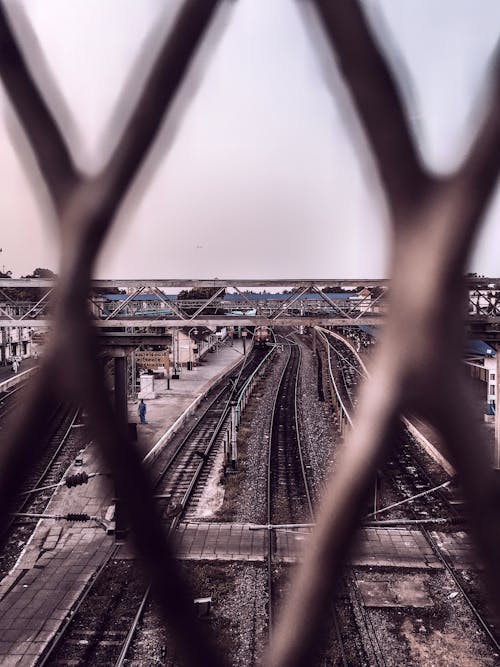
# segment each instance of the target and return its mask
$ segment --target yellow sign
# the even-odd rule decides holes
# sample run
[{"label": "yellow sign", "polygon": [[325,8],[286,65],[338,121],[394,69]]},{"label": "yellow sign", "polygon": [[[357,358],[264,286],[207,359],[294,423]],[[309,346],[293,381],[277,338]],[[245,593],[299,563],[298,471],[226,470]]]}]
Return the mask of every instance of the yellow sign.
[{"label": "yellow sign", "polygon": [[159,351],[145,350],[140,350],[135,353],[136,361],[136,365],[141,368],[153,370],[157,369],[159,367],[164,367],[168,372],[170,364],[168,352],[163,350]]}]

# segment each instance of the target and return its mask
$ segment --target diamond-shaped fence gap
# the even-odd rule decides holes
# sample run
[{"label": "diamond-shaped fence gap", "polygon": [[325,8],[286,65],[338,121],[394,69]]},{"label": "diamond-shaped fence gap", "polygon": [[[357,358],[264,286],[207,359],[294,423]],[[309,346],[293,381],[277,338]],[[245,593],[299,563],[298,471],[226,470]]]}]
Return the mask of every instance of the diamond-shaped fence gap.
[{"label": "diamond-shaped fence gap", "polygon": [[[24,7],[19,3],[8,3],[8,14],[16,31],[16,36],[28,62],[31,71],[58,123],[80,170],[86,173],[95,173],[105,164],[123,131],[129,114],[136,105],[141,89],[162,44],[171,27],[182,0],[174,0],[161,6],[153,3],[120,3],[115,0],[105,3],[84,2],[66,3],[56,0],[51,11],[57,10],[58,19],[56,23],[44,6],[32,5]],[[113,40],[107,39],[107,30],[113,25]],[[71,76],[76,70],[79,76]]]}]

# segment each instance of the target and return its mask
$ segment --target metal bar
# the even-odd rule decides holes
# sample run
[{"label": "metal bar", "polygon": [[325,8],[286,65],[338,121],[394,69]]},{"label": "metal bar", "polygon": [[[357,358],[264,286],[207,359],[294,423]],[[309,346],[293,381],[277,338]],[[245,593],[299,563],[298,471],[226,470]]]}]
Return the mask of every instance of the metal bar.
[{"label": "metal bar", "polygon": [[381,513],[388,511],[394,508],[408,503],[418,498],[425,496],[438,490],[443,488],[447,488],[452,482],[448,481],[437,486],[392,504],[383,508],[377,510],[365,515],[364,518],[365,520],[370,518]]},{"label": "metal bar", "polygon": [[0,289],[0,294],[8,301],[14,304],[16,304],[16,301],[11,298],[3,289]]},{"label": "metal bar", "polygon": [[297,293],[293,294],[283,303],[277,308],[273,311],[271,308],[269,315],[270,319],[275,320],[282,316],[287,309],[305,293],[309,290],[311,286],[310,285],[300,288]]},{"label": "metal bar", "polygon": [[182,309],[178,307],[178,302],[176,303],[172,300],[168,299],[164,293],[160,288],[156,286],[152,286],[153,291],[158,295],[163,302],[167,304],[170,309],[179,317],[185,320],[187,319],[186,315],[182,311]]},{"label": "metal bar", "polygon": [[131,294],[123,301],[107,316],[103,319],[106,321],[110,320],[112,318],[117,314],[123,310],[127,304],[137,296],[143,292],[146,286],[141,286],[138,290]]},{"label": "metal bar", "polygon": [[[393,283],[393,279],[365,278],[339,279],[340,278],[318,279],[291,278],[273,279],[260,278],[246,279],[229,278],[225,279],[185,279],[163,278],[124,278],[120,279],[92,279],[91,284],[93,289],[113,288],[126,289],[133,289],[142,286],[150,287],[171,288],[223,287],[236,289],[250,287],[275,288],[279,287],[292,288],[338,285],[344,288],[367,287],[388,287]],[[56,282],[52,279],[30,278],[0,278],[0,288],[7,288],[20,287],[27,288],[54,287]],[[500,290],[500,279],[496,277],[473,278],[464,277],[464,286],[470,291],[479,289],[486,290]]]},{"label": "metal bar", "polygon": [[11,320],[17,322],[18,320],[16,319],[7,312],[1,307],[0,308],[0,313],[1,313]]},{"label": "metal bar", "polygon": [[47,293],[40,298],[38,302],[21,317],[20,320],[23,320],[47,299],[52,292],[54,290],[50,289]]},{"label": "metal bar", "polygon": [[189,319],[192,320],[195,318],[218,297],[221,293],[225,291],[225,290],[224,286],[218,289],[218,290],[212,297],[198,308],[195,312]]},{"label": "metal bar", "polygon": [[[251,309],[252,309],[256,308],[256,305],[246,296],[244,292],[234,285],[231,286],[240,295],[250,308]],[[259,312],[260,311],[260,307],[257,307],[256,311]]]}]

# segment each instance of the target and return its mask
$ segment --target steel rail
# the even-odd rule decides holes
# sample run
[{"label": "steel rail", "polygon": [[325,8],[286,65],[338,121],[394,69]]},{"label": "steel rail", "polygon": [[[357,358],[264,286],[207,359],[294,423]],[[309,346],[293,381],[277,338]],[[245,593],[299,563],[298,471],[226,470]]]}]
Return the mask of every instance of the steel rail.
[{"label": "steel rail", "polygon": [[4,396],[0,398],[0,409],[1,407],[0,419],[4,419],[13,412],[16,408],[16,403],[11,403],[12,397],[18,392],[23,389],[25,389],[28,384],[28,381],[24,381],[14,386],[14,387],[11,391],[7,390]]},{"label": "steel rail", "polygon": [[[215,426],[209,443],[205,449],[204,454],[208,455],[212,445],[224,424],[229,414],[230,403],[234,394],[235,388],[250,357],[248,356],[240,362],[240,367],[236,382],[230,388],[227,382],[217,394],[213,400],[193,426],[189,430],[177,447],[169,460],[166,464],[156,484],[156,487],[162,481],[167,473],[172,467],[180,454],[195,432],[203,426],[203,421],[207,416],[208,412],[213,408],[225,393],[229,390],[229,394],[222,408],[221,414]],[[200,462],[197,471],[198,476],[204,462]],[[264,358],[268,359],[269,355]]]},{"label": "steel rail", "polygon": [[[343,387],[344,385],[345,392],[352,409],[355,408],[353,399],[351,395],[351,386],[350,382],[348,382],[346,374],[345,365],[343,362],[339,366],[341,372]],[[336,348],[330,340],[329,343],[330,346],[334,351],[337,356],[339,356]]]},{"label": "steel rail", "polygon": [[[37,489],[49,473],[57,457],[60,453],[72,429],[79,412],[79,407],[74,412],[59,444],[41,473],[37,477],[37,481],[31,490],[23,494],[24,498],[13,513],[21,513],[28,506],[32,499],[33,495],[37,493]],[[14,514],[6,524],[0,536],[0,542],[3,542],[12,527],[17,522],[17,518]],[[54,420],[62,406],[61,402],[54,411],[49,421]]]},{"label": "steel rail", "polygon": [[121,649],[120,653],[114,664],[114,667],[121,667],[123,666],[127,655],[135,635],[138,626],[149,598],[151,590],[151,585],[149,585],[146,590],[141,601]]},{"label": "steel rail", "polygon": [[487,623],[469,595],[461,583],[455,572],[455,568],[449,561],[427,529],[421,522],[419,522],[421,531],[432,550],[448,572],[452,578],[459,591],[471,610],[476,619],[495,647],[496,651],[500,652],[500,643],[490,629]]},{"label": "steel rail", "polygon": [[[148,586],[135,615],[117,659],[114,664],[115,667],[123,667],[128,653],[151,593],[151,586]],[[167,469],[165,469],[155,485],[158,486],[166,473],[170,468],[195,431],[200,428],[202,421],[210,410],[221,398],[228,388],[227,382],[217,394],[214,399],[184,437],[167,464]],[[238,382],[249,360],[250,354],[240,362],[240,368],[236,382],[232,386],[229,396],[224,406],[223,410],[204,453],[208,454],[216,440],[226,421],[229,413],[230,403]],[[168,531],[169,539],[173,535],[182,517],[203,468],[205,461],[200,461],[181,502],[181,512],[172,519]],[[269,360],[275,350],[271,349],[237,393],[240,397],[246,389],[250,380],[254,378],[265,362]]]},{"label": "steel rail", "polygon": [[103,571],[110,562],[115,556],[119,548],[118,544],[110,552],[93,575],[86,584],[82,593],[68,613],[64,622],[60,627],[52,639],[47,645],[42,655],[41,659],[37,662],[36,667],[44,667],[55,651],[61,643],[69,626],[82,605],[94,587]]},{"label": "steel rail", "polygon": [[[298,394],[299,394],[298,388],[302,359],[302,351],[299,344],[299,362],[297,368],[297,372],[295,384],[295,420],[297,443],[303,478],[306,495],[311,521],[315,523],[315,516],[308,479],[306,470],[301,441],[299,426]],[[350,667],[345,650],[344,642],[342,637],[337,609],[334,604],[333,609],[333,617],[334,629],[340,651],[343,667]]]},{"label": "steel rail", "polygon": [[[55,641],[50,643],[50,648],[39,667],[43,667],[63,639],[64,635],[70,624],[72,619],[92,590],[93,586],[97,583],[99,575],[117,552],[118,545],[110,554],[103,564],[99,568],[95,576],[89,581],[82,594],[78,599],[77,603],[71,611],[71,615],[57,633]],[[118,666],[123,664],[148,600],[152,586],[148,586],[142,598],[130,628],[126,636],[119,655],[115,663]],[[192,426],[184,437],[167,463],[166,470],[172,466],[178,455],[195,430],[199,427],[199,421]],[[201,416],[200,421],[206,415],[213,406],[227,390],[227,386],[225,384],[206,408]],[[175,528],[172,524],[169,529],[169,536]],[[161,477],[157,482],[155,486],[161,482]]]},{"label": "steel rail", "polygon": [[331,382],[338,400],[342,409],[342,411],[351,426],[352,426],[352,420],[347,409],[346,408],[343,401],[334,378],[332,366],[331,361],[330,347],[326,338],[324,334],[320,333],[320,335],[324,340],[326,344],[327,348],[327,356]]},{"label": "steel rail", "polygon": [[[378,665],[382,667],[386,664],[383,652],[374,629],[371,619],[367,613],[361,600],[352,564],[347,560],[348,570],[345,575],[351,595],[351,605],[355,602],[367,630],[372,652]],[[352,419],[342,400],[333,372],[331,356],[331,348],[335,351],[328,338],[325,334],[331,334],[334,338],[343,343],[345,342],[347,347],[355,355],[355,359],[359,361],[364,370],[367,370],[353,346],[339,335],[328,330],[320,330],[319,333],[327,349],[327,354],[330,378],[334,390],[343,412],[352,428]],[[346,393],[353,407],[352,400],[345,386]],[[345,376],[342,371],[341,376],[345,383]],[[341,370],[342,370],[342,364],[340,364]]]},{"label": "steel rail", "polygon": [[[301,347],[295,341],[291,341],[289,337],[282,337],[291,344],[283,346],[288,348],[288,358],[279,379],[273,405],[269,429],[269,440],[267,474],[267,484],[268,488],[267,499],[268,538],[267,545],[267,570],[269,601],[268,613],[269,617],[269,638],[272,643],[273,615],[273,586],[272,575],[273,553],[273,531],[274,527],[272,523],[273,502],[272,483],[272,461],[274,441],[273,433],[275,420],[277,415],[277,407],[286,374],[290,371],[294,355],[298,353],[298,360],[296,368],[294,369],[295,375],[293,386],[294,395],[293,402],[296,442],[305,496],[310,517],[314,521],[314,512],[312,498],[306,471],[303,448],[300,435],[298,411],[298,389],[302,356]],[[339,636],[342,653],[343,651],[342,644]]]},{"label": "steel rail", "polygon": [[[372,654],[376,663],[376,667],[385,667],[387,664],[383,650],[378,640],[371,617],[366,612],[357,583],[354,573],[354,568],[348,559],[346,563],[347,571],[344,576],[347,583],[352,605],[356,604],[360,616],[365,624],[366,634],[369,639]],[[366,652],[368,648],[363,645],[363,648]]]},{"label": "steel rail", "polygon": [[297,367],[295,382],[294,410],[295,414],[295,428],[297,444],[301,468],[305,492],[310,516],[312,521],[314,521],[314,512],[310,488],[305,465],[303,450],[299,427],[298,395],[299,393],[298,389],[302,360],[302,351],[300,345],[296,345],[299,352],[299,359]]},{"label": "steel rail", "polygon": [[[433,552],[443,565],[452,578],[460,593],[481,627],[485,632],[492,643],[496,650],[500,652],[500,643],[493,634],[484,618],[472,599],[465,590],[456,574],[453,566],[439,547],[437,543],[426,528],[426,521],[419,518],[404,522],[407,523],[411,522],[418,526]],[[362,366],[366,371],[366,368],[363,363],[357,352],[349,343],[348,346]],[[397,520],[387,520],[384,524],[402,525],[402,522],[398,523]],[[432,523],[443,523],[438,519],[431,519]],[[341,339],[339,335],[335,333],[334,337]],[[425,495],[429,492],[424,492],[418,495]],[[405,502],[410,499],[406,499],[401,502]]]},{"label": "steel rail", "polygon": [[[272,485],[271,463],[272,453],[273,429],[273,425],[280,388],[288,366],[291,356],[291,347],[288,347],[288,357],[280,376],[274,399],[269,426],[269,434],[268,443],[269,441],[267,464],[267,520],[268,525],[272,525],[272,495],[271,491]],[[269,627],[269,643],[271,643],[271,635],[273,627],[273,621],[272,594],[273,590],[272,577],[273,541],[273,535],[270,529],[268,533],[267,550],[267,572],[269,603],[268,609]]]},{"label": "steel rail", "polygon": [[[244,369],[247,364],[249,358],[247,357],[243,362],[237,378],[232,387],[228,398],[224,406],[222,412],[203,454],[207,457],[211,451],[217,439],[224,427],[230,413],[231,406],[231,402],[236,391],[237,385]],[[182,511],[173,519],[172,524],[174,530],[179,523],[190,499],[197,482],[204,467],[205,463],[205,459],[199,463],[188,487],[181,501],[180,505]],[[262,366],[263,362],[269,360],[273,351],[272,348],[253,372],[252,377]],[[246,384],[237,391],[239,396],[244,389]]]}]

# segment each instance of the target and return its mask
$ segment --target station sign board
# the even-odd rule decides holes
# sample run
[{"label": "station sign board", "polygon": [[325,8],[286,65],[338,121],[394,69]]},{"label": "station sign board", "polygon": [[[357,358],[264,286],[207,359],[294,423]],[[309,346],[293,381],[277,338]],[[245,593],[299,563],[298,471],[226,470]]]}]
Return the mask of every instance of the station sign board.
[{"label": "station sign board", "polygon": [[154,370],[160,367],[164,367],[168,372],[170,364],[169,354],[167,350],[140,350],[135,353],[136,366],[148,370]]}]

